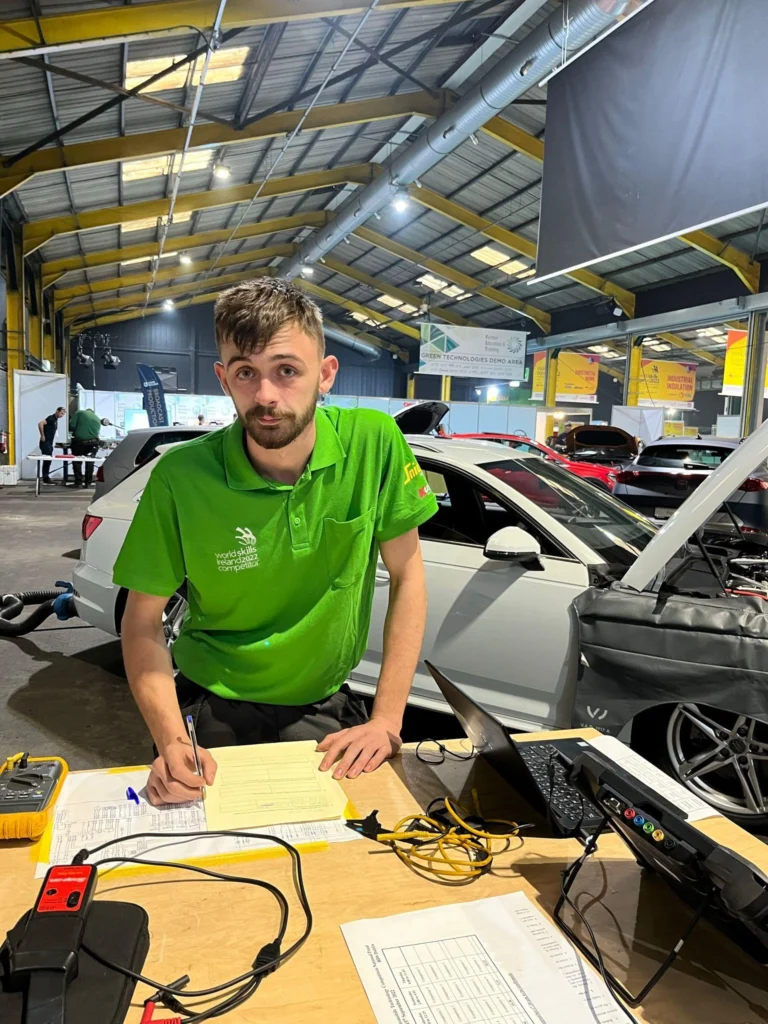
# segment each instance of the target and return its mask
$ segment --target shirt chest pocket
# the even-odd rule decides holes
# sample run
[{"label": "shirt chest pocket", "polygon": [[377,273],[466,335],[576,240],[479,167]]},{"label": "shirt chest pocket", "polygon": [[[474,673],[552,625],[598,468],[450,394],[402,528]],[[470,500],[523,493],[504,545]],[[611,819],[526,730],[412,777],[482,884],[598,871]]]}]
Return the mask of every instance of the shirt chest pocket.
[{"label": "shirt chest pocket", "polygon": [[325,553],[326,564],[330,580],[335,587],[344,588],[359,582],[365,572],[368,562],[373,533],[373,509],[356,518],[348,521],[340,521],[325,517],[323,525],[323,542]]}]

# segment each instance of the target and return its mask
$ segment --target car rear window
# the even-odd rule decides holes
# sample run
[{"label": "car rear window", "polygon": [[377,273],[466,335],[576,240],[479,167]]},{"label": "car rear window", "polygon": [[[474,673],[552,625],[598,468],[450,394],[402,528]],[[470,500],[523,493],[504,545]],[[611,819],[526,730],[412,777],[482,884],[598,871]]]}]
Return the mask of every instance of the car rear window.
[{"label": "car rear window", "polygon": [[574,436],[576,443],[580,445],[600,447],[626,446],[628,439],[626,435],[618,431],[612,431],[601,428],[596,430],[583,429],[579,429],[575,432]]},{"label": "car rear window", "polygon": [[688,466],[713,469],[719,466],[733,450],[733,448],[715,445],[648,445],[637,459],[637,465],[643,466],[656,467],[684,468]]},{"label": "car rear window", "polygon": [[158,456],[158,446],[192,440],[209,432],[205,430],[197,431],[188,429],[184,431],[160,431],[147,440],[138,453],[135,460],[135,466],[140,467]]}]

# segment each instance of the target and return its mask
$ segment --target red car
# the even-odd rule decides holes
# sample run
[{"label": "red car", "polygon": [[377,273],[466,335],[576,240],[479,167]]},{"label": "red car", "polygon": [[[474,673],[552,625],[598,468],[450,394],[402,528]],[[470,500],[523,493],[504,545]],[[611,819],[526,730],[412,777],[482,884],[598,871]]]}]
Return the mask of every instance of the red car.
[{"label": "red car", "polygon": [[616,481],[616,471],[611,466],[569,459],[546,445],[521,435],[485,433],[454,434],[449,436],[457,438],[486,440],[505,445],[529,454],[538,455],[550,461],[558,464],[582,478],[589,479],[597,486],[612,492]]}]

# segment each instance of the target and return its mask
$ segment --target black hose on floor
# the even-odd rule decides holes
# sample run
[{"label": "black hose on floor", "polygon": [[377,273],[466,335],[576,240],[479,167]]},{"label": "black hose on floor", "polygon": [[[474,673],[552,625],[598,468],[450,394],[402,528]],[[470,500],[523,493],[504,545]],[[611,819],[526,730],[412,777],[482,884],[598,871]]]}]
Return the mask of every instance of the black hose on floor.
[{"label": "black hose on floor", "polygon": [[[33,591],[4,595],[0,600],[0,637],[12,637],[24,635],[32,631],[54,612],[56,599],[68,594],[68,589],[54,589],[53,590]],[[37,607],[27,618],[19,622],[9,621],[18,618],[25,606],[38,605]]]}]

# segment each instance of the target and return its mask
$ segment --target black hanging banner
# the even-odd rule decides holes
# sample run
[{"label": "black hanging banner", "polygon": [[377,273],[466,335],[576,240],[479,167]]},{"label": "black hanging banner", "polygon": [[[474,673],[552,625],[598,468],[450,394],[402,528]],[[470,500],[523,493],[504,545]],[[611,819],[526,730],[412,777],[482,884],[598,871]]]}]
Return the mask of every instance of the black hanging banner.
[{"label": "black hanging banner", "polygon": [[147,412],[150,427],[168,426],[169,422],[163,386],[154,368],[146,364],[138,363],[137,368],[144,398],[144,407]]},{"label": "black hanging banner", "polygon": [[765,44],[768,37],[768,0],[655,0],[552,78],[547,87],[547,124],[537,262],[537,279],[606,259],[768,205],[768,135],[762,127],[768,104],[768,77],[765,73]]}]

